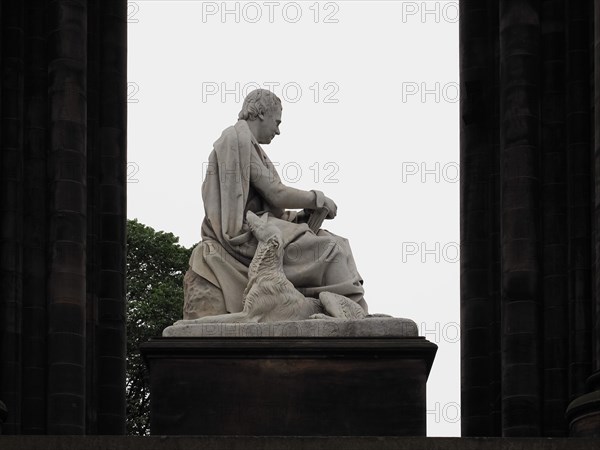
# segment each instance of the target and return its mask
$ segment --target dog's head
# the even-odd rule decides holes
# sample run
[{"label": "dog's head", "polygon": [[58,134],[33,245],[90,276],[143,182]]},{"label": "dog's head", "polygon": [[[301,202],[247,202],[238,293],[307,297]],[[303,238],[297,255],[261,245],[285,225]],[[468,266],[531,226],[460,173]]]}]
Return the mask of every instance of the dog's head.
[{"label": "dog's head", "polygon": [[250,229],[259,242],[266,242],[275,238],[280,247],[283,243],[281,230],[276,226],[268,222],[268,213],[263,214],[262,218],[258,216],[251,211],[248,211],[246,216]]}]

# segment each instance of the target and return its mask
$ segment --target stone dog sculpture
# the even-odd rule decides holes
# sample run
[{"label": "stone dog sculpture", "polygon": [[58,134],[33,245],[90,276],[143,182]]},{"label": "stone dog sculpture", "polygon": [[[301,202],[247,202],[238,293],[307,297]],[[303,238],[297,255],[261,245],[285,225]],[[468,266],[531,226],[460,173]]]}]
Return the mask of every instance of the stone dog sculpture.
[{"label": "stone dog sculpture", "polygon": [[328,292],[321,292],[318,299],[306,297],[300,293],[286,277],[283,270],[283,242],[280,229],[269,223],[267,213],[260,218],[250,210],[246,216],[250,229],[258,241],[258,246],[249,268],[249,281],[243,295],[243,308],[241,312],[208,316],[194,320],[194,323],[232,323],[289,321],[312,319],[362,319],[367,317],[362,307],[355,302],[341,295]]}]

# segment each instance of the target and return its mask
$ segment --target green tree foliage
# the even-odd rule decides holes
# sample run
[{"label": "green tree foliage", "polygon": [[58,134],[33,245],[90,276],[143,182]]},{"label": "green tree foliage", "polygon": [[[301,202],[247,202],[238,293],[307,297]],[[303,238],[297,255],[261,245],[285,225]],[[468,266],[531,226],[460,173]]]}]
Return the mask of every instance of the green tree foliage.
[{"label": "green tree foliage", "polygon": [[159,232],[135,220],[128,220],[127,229],[127,299],[128,305],[127,328],[127,428],[128,434],[142,435],[149,434],[149,387],[147,381],[146,371],[139,349],[140,344],[161,335],[163,329],[182,317],[183,291],[183,276],[188,267],[188,263],[192,248],[187,249],[178,244],[178,238],[171,233]]}]

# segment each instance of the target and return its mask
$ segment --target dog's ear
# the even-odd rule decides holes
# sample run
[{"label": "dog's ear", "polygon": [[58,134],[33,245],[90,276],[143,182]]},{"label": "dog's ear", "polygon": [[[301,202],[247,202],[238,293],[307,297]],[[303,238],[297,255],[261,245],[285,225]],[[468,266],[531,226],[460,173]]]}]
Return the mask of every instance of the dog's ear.
[{"label": "dog's ear", "polygon": [[268,212],[265,212],[262,216],[260,220],[261,220],[262,224],[262,225],[266,225],[268,220]]}]

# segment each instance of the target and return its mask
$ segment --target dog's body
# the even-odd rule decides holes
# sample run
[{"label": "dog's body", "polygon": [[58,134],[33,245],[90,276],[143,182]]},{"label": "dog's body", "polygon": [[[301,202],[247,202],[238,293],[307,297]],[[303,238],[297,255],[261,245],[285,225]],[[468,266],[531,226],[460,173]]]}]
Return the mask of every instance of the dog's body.
[{"label": "dog's body", "polygon": [[258,247],[249,268],[249,281],[243,296],[243,311],[236,313],[208,316],[195,320],[195,322],[226,323],[291,321],[318,318],[361,319],[365,317],[365,312],[358,304],[343,296],[327,292],[321,292],[318,299],[306,297],[301,294],[286,277],[283,268],[283,259],[284,249],[280,230],[275,226],[268,223],[266,214],[262,219],[250,211],[246,215],[251,230],[258,240]]}]

